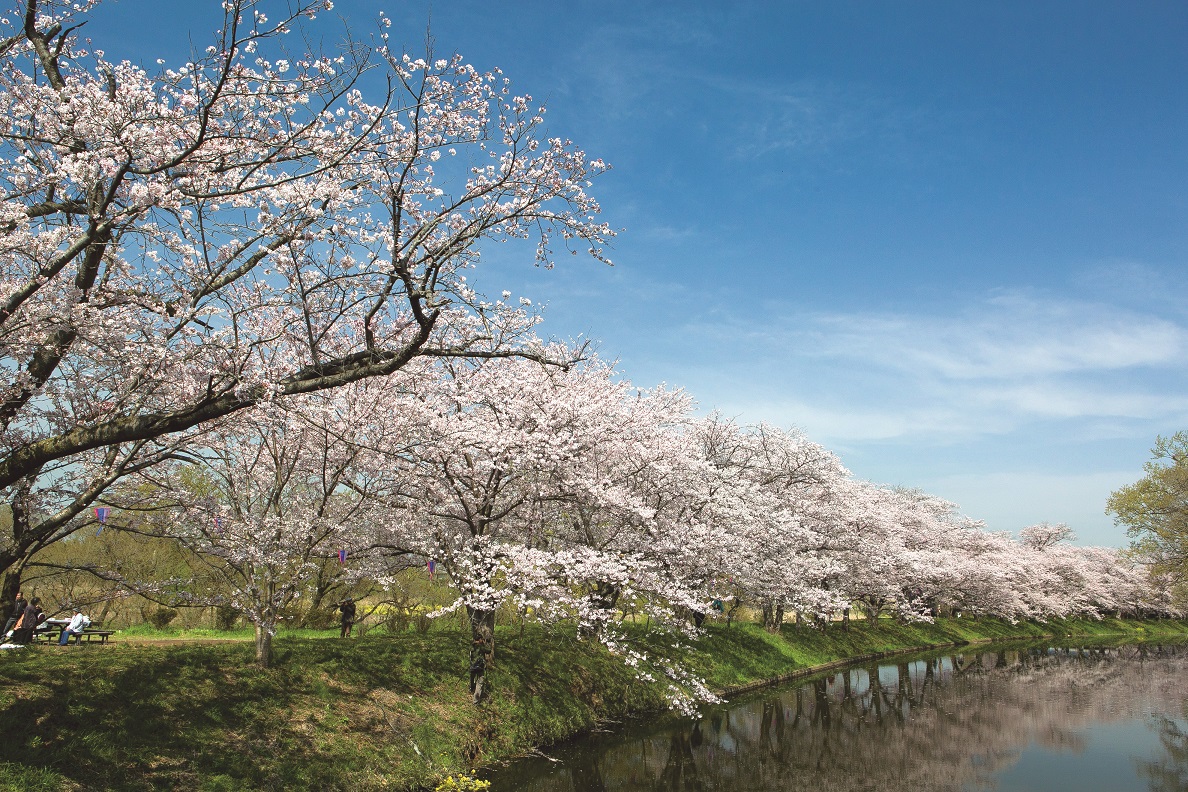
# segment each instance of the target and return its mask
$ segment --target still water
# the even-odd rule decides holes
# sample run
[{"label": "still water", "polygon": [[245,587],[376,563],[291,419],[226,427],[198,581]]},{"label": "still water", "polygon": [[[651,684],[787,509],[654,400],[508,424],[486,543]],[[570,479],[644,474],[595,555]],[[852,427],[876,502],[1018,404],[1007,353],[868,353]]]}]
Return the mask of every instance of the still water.
[{"label": "still water", "polygon": [[547,751],[551,759],[525,760],[491,774],[492,792],[612,792],[644,790],[659,792],[891,791],[1018,792],[1037,790],[1188,792],[1188,647],[1155,645],[1069,649],[1017,646],[923,655],[863,665],[740,699],[709,710],[697,721],[667,718],[649,726],[634,725]]}]

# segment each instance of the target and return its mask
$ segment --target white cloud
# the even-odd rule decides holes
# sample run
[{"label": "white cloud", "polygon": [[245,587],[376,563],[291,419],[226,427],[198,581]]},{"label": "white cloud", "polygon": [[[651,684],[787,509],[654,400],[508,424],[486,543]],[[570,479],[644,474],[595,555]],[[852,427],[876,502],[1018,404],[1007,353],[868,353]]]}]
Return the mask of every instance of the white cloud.
[{"label": "white cloud", "polygon": [[727,343],[737,346],[724,372],[691,371],[692,379],[681,379],[705,402],[745,416],[799,425],[824,441],[915,437],[932,441],[1007,433],[1037,422],[1105,420],[1170,424],[1188,418],[1188,389],[1184,388],[1183,360],[1188,356],[1188,331],[1174,321],[1105,304],[1002,294],[976,302],[926,314],[812,313],[775,305],[777,316],[764,324],[754,317],[708,315],[685,326],[684,333],[711,348]]},{"label": "white cloud", "polygon": [[831,406],[796,400],[740,400],[737,394],[719,393],[724,398],[705,402],[727,415],[736,416],[748,423],[763,421],[782,426],[797,426],[815,440],[830,442],[880,441],[909,436],[962,436],[985,430],[984,424],[956,411],[928,406],[902,409],[892,405],[875,405]]},{"label": "white cloud", "polygon": [[886,314],[832,314],[806,317],[819,343],[818,354],[855,358],[882,366],[947,379],[998,379],[1173,365],[1184,359],[1188,344],[1188,331],[1171,321],[1099,304],[999,296],[950,315],[915,316]]},{"label": "white cloud", "polygon": [[1036,416],[1053,418],[1110,417],[1141,419],[1158,419],[1170,416],[1188,414],[1188,395],[1139,392],[1128,387],[1110,389],[1097,385],[1070,386],[1066,383],[1043,383],[1039,384],[987,388],[969,395],[981,404]]}]

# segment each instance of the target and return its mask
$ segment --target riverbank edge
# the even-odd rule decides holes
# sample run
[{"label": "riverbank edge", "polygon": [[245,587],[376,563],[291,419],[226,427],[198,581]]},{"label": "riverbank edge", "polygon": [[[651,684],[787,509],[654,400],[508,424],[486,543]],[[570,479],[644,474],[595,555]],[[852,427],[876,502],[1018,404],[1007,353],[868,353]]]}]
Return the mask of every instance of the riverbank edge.
[{"label": "riverbank edge", "polygon": [[[907,654],[1009,642],[1052,641],[1188,641],[1188,619],[1055,619],[1045,622],[966,618],[906,624],[885,618],[874,624],[857,619],[846,625],[836,622],[822,628],[785,624],[778,634],[762,630],[756,625],[715,626],[681,658],[707,679],[709,690],[724,700],[864,662]],[[757,637],[768,648],[785,649],[786,670],[755,676],[748,673],[748,662],[725,664],[715,662],[722,642],[731,638],[749,638],[753,646]],[[521,752],[519,756],[540,755],[542,749],[581,738],[610,724],[657,714],[658,708],[647,707],[618,714],[616,719],[598,720],[568,734],[534,745]],[[731,684],[714,683],[730,671],[745,679]],[[515,758],[506,756],[488,763],[488,768]]]},{"label": "riverbank edge", "polygon": [[[641,683],[637,672],[596,642],[578,639],[570,628],[500,626],[490,698],[476,708],[467,690],[468,631],[446,630],[357,639],[278,637],[274,667],[260,670],[253,662],[252,642],[162,644],[116,643],[107,646],[41,647],[0,654],[0,731],[11,738],[0,742],[0,791],[199,789],[203,792],[266,789],[367,791],[433,789],[443,778],[482,769],[488,776],[509,761],[626,721],[663,716],[668,677]],[[1177,620],[1056,620],[1044,624],[968,618],[909,624],[886,619],[817,628],[787,624],[777,635],[751,623],[711,623],[702,635],[675,652],[665,637],[641,625],[625,625],[631,644],[658,662],[679,661],[721,696],[732,697],[857,662],[913,652],[1023,640],[1079,641],[1083,640],[1188,641],[1188,622]]]},{"label": "riverbank edge", "polygon": [[[1132,639],[1145,641],[1164,639],[1188,640],[1188,619],[1079,619],[1011,622],[997,619],[939,620],[931,622],[904,623],[881,619],[873,635],[866,622],[855,621],[847,628],[836,622],[823,629],[785,625],[778,637],[791,647],[801,646],[810,635],[814,640],[813,653],[834,655],[816,662],[798,663],[787,671],[760,678],[749,679],[737,684],[709,685],[716,695],[727,698],[870,660],[877,660],[897,655],[1009,641],[1050,640],[1117,640]],[[855,634],[874,640],[897,644],[878,650],[864,650],[865,640],[851,641],[852,652],[839,651],[829,639]],[[917,635],[929,640],[902,642],[905,633]]]},{"label": "riverbank edge", "polygon": [[[1030,635],[1013,638],[985,638],[929,644],[851,656],[817,665],[796,669],[776,676],[726,688],[715,693],[725,701],[753,691],[777,686],[837,669],[845,668],[869,661],[951,648],[973,647],[978,645],[1033,641],[1059,637],[1072,640],[1089,637],[1102,640],[1131,638],[1129,633],[1083,635],[1073,634],[1058,635],[1054,634]],[[1143,640],[1152,640],[1149,636]]]}]

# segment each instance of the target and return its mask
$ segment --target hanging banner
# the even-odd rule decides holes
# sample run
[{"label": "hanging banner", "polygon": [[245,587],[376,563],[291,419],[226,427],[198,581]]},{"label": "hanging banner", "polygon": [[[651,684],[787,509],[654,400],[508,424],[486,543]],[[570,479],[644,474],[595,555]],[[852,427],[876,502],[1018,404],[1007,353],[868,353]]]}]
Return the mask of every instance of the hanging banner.
[{"label": "hanging banner", "polygon": [[347,557],[347,549],[340,549],[338,552],[338,559],[340,564],[345,564]]},{"label": "hanging banner", "polygon": [[100,524],[96,531],[95,536],[98,537],[102,532],[105,524],[110,513],[110,507],[94,507],[94,513]]}]

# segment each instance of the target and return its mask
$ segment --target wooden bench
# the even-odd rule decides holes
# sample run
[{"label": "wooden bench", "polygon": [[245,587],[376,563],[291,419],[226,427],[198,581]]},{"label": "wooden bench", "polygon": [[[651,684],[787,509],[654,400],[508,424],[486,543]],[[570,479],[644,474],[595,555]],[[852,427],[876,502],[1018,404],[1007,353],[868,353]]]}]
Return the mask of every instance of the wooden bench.
[{"label": "wooden bench", "polygon": [[[96,639],[101,643],[107,643],[108,639],[116,631],[86,628],[80,635],[71,635],[71,642],[80,643],[85,641],[89,643]],[[34,640],[41,640],[52,643],[59,643],[61,636],[62,628],[52,627],[35,633]]]},{"label": "wooden bench", "polygon": [[41,625],[36,628],[32,636],[32,641],[37,642],[39,641],[56,643],[60,638],[62,627],[55,625]]},{"label": "wooden bench", "polygon": [[96,638],[102,643],[107,643],[109,637],[114,634],[114,630],[90,629],[86,629],[77,637],[79,642],[83,641],[90,642]]}]

